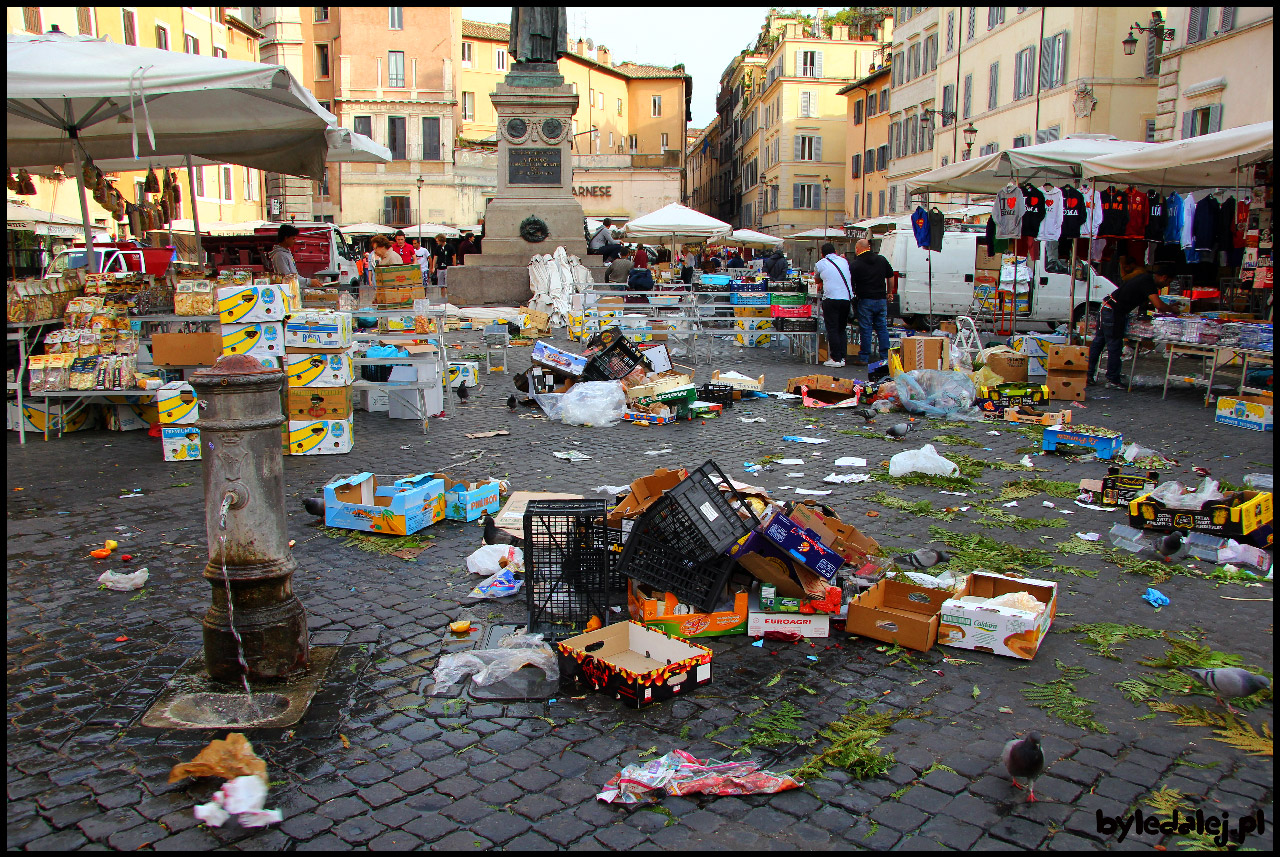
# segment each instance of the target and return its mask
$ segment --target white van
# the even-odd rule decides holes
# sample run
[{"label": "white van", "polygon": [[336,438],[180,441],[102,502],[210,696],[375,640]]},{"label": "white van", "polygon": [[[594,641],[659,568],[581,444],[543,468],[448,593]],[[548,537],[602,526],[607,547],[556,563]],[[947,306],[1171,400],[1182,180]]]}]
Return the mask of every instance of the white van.
[{"label": "white van", "polygon": [[[931,252],[917,247],[913,232],[908,228],[888,233],[881,241],[880,251],[898,275],[897,312],[901,317],[919,316],[932,321],[942,317],[968,314],[973,304],[978,253],[986,254],[986,248],[977,244],[983,233],[946,231],[941,252]],[[1068,320],[1077,321],[1084,317],[1087,293],[1089,314],[1096,318],[1102,299],[1115,290],[1114,284],[1092,270],[1088,263],[1078,262],[1073,306],[1071,299],[1071,278],[1067,263],[1042,258],[1033,264],[1030,281],[1030,315],[1019,313],[1018,319],[1055,326]]]}]

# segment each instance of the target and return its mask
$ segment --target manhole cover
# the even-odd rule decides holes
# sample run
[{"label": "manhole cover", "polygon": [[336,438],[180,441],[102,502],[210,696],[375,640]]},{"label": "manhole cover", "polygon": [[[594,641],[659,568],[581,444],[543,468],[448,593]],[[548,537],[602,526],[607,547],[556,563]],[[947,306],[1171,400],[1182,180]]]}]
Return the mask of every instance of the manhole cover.
[{"label": "manhole cover", "polygon": [[249,697],[243,694],[217,693],[194,693],[180,696],[169,705],[167,713],[170,719],[182,725],[218,727],[249,726],[274,719],[284,714],[290,706],[290,699],[280,694],[272,693],[259,693]]}]

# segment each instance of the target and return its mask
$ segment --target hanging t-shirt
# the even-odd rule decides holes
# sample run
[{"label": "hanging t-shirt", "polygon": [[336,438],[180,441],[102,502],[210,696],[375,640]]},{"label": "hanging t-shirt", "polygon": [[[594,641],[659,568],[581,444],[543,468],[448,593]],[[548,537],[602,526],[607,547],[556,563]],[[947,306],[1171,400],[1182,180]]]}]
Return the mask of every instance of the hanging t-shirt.
[{"label": "hanging t-shirt", "polygon": [[1145,237],[1145,231],[1148,221],[1148,200],[1146,194],[1130,186],[1126,192],[1126,211],[1127,219],[1125,236],[1130,238],[1141,239]]},{"label": "hanging t-shirt", "polygon": [[993,216],[996,222],[998,238],[1017,238],[1022,236],[1022,220],[1025,210],[1025,202],[1020,188],[1007,186],[997,193],[993,210]]},{"label": "hanging t-shirt", "polygon": [[1074,239],[1080,237],[1082,228],[1087,223],[1088,215],[1085,205],[1085,197],[1081,192],[1070,186],[1063,186],[1061,190],[1062,196],[1062,210],[1061,239]]},{"label": "hanging t-shirt", "polygon": [[1212,251],[1215,247],[1217,235],[1219,214],[1221,206],[1215,197],[1209,195],[1197,203],[1193,219],[1193,230],[1194,249],[1198,251],[1205,250]]},{"label": "hanging t-shirt", "polygon": [[1194,215],[1197,203],[1193,193],[1188,192],[1183,198],[1182,220],[1180,226],[1179,240],[1183,250],[1193,250],[1193,227]]},{"label": "hanging t-shirt", "polygon": [[1229,196],[1221,205],[1219,212],[1215,241],[1215,251],[1227,252],[1233,250],[1233,235],[1237,206],[1237,202],[1234,196]]},{"label": "hanging t-shirt", "polygon": [[1045,196],[1043,191],[1028,183],[1022,186],[1025,209],[1022,222],[1022,237],[1037,237],[1041,223],[1045,216]]},{"label": "hanging t-shirt", "polygon": [[993,216],[989,216],[986,226],[984,238],[982,243],[986,246],[987,258],[995,256],[995,245],[997,232],[995,219]]},{"label": "hanging t-shirt", "polygon": [[1165,226],[1164,199],[1157,191],[1153,190],[1146,193],[1146,204],[1148,216],[1144,237],[1148,240],[1158,242],[1163,240]]},{"label": "hanging t-shirt", "polygon": [[1064,195],[1062,189],[1052,188],[1044,192],[1045,217],[1041,222],[1037,238],[1042,241],[1058,241],[1062,236]]},{"label": "hanging t-shirt", "polygon": [[1102,221],[1097,235],[1105,237],[1122,237],[1126,236],[1128,195],[1125,191],[1111,186],[1101,192]]},{"label": "hanging t-shirt", "polygon": [[1098,237],[1104,215],[1102,204],[1102,197],[1100,192],[1092,188],[1082,190],[1085,200],[1085,205],[1088,212],[1088,220],[1086,226],[1088,237]]},{"label": "hanging t-shirt", "polygon": [[933,207],[928,214],[930,233],[930,237],[929,250],[941,252],[945,227],[944,216],[940,209]]},{"label": "hanging t-shirt", "polygon": [[1176,193],[1171,193],[1165,198],[1164,209],[1164,230],[1163,241],[1168,244],[1180,244],[1183,206],[1183,199]]},{"label": "hanging t-shirt", "polygon": [[1245,241],[1249,217],[1250,199],[1246,197],[1237,203],[1236,219],[1233,225],[1232,245],[1235,250],[1243,249],[1246,245]]},{"label": "hanging t-shirt", "polygon": [[918,247],[924,249],[928,249],[930,245],[930,223],[928,214],[922,206],[918,206],[911,216],[911,223],[915,238]]}]

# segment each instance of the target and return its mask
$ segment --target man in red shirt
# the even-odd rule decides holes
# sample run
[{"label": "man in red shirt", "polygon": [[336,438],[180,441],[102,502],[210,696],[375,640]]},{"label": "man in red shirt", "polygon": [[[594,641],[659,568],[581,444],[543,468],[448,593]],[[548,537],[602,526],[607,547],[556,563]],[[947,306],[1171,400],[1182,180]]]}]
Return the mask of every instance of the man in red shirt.
[{"label": "man in red shirt", "polygon": [[394,242],[392,246],[393,251],[397,252],[405,264],[415,264],[415,250],[405,239],[405,234],[402,230],[398,230],[394,236]]},{"label": "man in red shirt", "polygon": [[638,244],[633,261],[634,268],[648,268],[648,256],[647,252],[642,244]]}]

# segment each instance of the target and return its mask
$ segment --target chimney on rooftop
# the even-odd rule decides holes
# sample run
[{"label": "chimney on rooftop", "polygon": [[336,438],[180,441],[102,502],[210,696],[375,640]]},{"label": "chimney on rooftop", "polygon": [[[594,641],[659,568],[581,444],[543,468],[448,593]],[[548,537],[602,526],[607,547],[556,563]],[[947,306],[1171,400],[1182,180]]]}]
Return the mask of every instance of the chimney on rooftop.
[{"label": "chimney on rooftop", "polygon": [[585,44],[583,39],[579,38],[576,42],[574,51],[578,56],[583,56],[585,52]]},{"label": "chimney on rooftop", "polygon": [[596,52],[596,59],[601,65],[611,66],[611,55],[609,49],[603,45],[597,45]]}]

